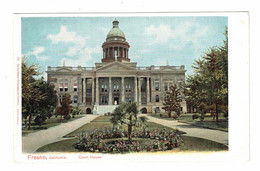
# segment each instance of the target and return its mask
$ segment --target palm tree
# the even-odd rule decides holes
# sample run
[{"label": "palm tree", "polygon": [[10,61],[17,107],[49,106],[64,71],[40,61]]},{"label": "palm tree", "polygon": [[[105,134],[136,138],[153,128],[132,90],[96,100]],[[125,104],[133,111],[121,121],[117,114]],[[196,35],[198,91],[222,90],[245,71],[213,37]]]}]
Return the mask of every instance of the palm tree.
[{"label": "palm tree", "polygon": [[137,105],[135,102],[123,102],[116,108],[115,109],[112,115],[112,117],[110,121],[115,125],[116,124],[126,124],[128,127],[128,139],[129,143],[132,143],[132,128],[133,126],[138,127],[142,125],[142,123],[146,122],[146,118],[142,117],[138,117],[138,113],[139,113]]}]

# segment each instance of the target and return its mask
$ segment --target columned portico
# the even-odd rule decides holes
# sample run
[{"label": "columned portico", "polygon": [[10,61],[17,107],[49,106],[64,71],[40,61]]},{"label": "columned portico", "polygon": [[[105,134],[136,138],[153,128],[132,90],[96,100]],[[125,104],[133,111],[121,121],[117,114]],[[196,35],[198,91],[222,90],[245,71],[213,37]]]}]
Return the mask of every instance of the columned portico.
[{"label": "columned portico", "polygon": [[96,77],[96,105],[99,105],[99,79],[100,78]]},{"label": "columned portico", "polygon": [[138,102],[137,95],[138,97],[137,90],[137,77],[134,78],[135,82],[134,80],[135,88],[135,94],[134,99],[137,103]]},{"label": "columned portico", "polygon": [[83,102],[85,105],[86,101],[86,78],[83,78],[83,94],[82,99],[83,97]]},{"label": "columned portico", "polygon": [[138,79],[138,104],[141,105],[141,82],[142,78],[140,76]]},{"label": "columned portico", "polygon": [[94,78],[93,76],[92,78],[92,85],[91,90],[92,88],[91,92],[92,98],[92,105],[96,104],[95,103],[94,98],[94,93],[95,95],[94,90],[95,85]]},{"label": "columned portico", "polygon": [[112,105],[112,84],[111,77],[109,77],[109,105]]},{"label": "columned portico", "polygon": [[121,102],[124,102],[125,100],[125,90],[124,77],[121,77],[121,88],[122,86],[121,91]]},{"label": "columned portico", "polygon": [[151,102],[150,101],[150,79],[151,78],[147,77],[147,89],[146,87],[147,95],[147,103]]}]

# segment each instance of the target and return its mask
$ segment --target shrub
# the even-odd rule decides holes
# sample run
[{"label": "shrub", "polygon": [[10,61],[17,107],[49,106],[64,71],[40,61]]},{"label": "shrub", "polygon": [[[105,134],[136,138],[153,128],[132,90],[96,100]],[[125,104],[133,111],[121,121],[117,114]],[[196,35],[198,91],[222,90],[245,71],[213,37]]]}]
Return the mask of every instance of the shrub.
[{"label": "shrub", "polygon": [[110,114],[112,113],[108,112],[108,116],[112,115]]},{"label": "shrub", "polygon": [[47,116],[49,120],[52,116],[52,113],[50,113],[47,115]]},{"label": "shrub", "polygon": [[40,126],[44,123],[46,119],[41,116],[36,116],[34,120],[35,123]]},{"label": "shrub", "polygon": [[223,114],[223,117],[228,118],[228,113],[227,112]]},{"label": "shrub", "polygon": [[124,139],[112,141],[108,144],[105,143],[104,139],[119,138],[127,138],[127,131],[113,128],[105,128],[105,130],[98,129],[91,131],[87,134],[84,129],[78,134],[79,139],[75,147],[79,151],[99,152],[110,153],[123,153],[128,152],[151,151],[159,151],[170,150],[174,148],[179,147],[183,142],[181,135],[184,133],[176,129],[176,130],[166,132],[166,129],[163,129],[163,131],[158,131],[157,129],[151,130],[144,128],[138,131],[132,132],[132,136],[136,138],[145,138],[150,139],[151,143],[149,145],[145,145],[141,147],[138,142],[133,141],[131,144],[129,141]]},{"label": "shrub", "polygon": [[160,114],[160,117],[162,117],[162,114]]},{"label": "shrub", "polygon": [[69,120],[71,119],[71,116],[70,115],[66,115],[65,114],[64,119]]},{"label": "shrub", "polygon": [[174,120],[178,118],[178,117],[179,116],[174,114],[172,117]]},{"label": "shrub", "polygon": [[200,121],[203,121],[204,120],[204,116],[203,115],[199,117]]},{"label": "shrub", "polygon": [[192,117],[193,120],[198,119],[200,117],[196,114],[193,114]]}]

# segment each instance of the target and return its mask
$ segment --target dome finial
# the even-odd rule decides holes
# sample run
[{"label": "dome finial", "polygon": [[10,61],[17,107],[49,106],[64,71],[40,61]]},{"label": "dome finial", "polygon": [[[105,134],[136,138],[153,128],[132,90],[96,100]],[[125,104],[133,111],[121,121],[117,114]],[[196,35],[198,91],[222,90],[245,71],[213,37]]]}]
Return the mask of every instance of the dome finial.
[{"label": "dome finial", "polygon": [[112,21],[113,25],[113,28],[118,28],[119,21],[115,18],[113,22]]}]

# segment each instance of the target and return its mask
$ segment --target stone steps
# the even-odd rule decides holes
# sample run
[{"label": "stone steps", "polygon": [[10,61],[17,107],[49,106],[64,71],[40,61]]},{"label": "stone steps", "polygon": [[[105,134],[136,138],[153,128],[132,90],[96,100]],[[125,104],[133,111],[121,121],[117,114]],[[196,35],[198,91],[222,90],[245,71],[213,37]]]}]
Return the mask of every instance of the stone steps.
[{"label": "stone steps", "polygon": [[111,114],[118,105],[94,105],[93,112],[94,115],[105,115],[103,114],[110,112]]}]

